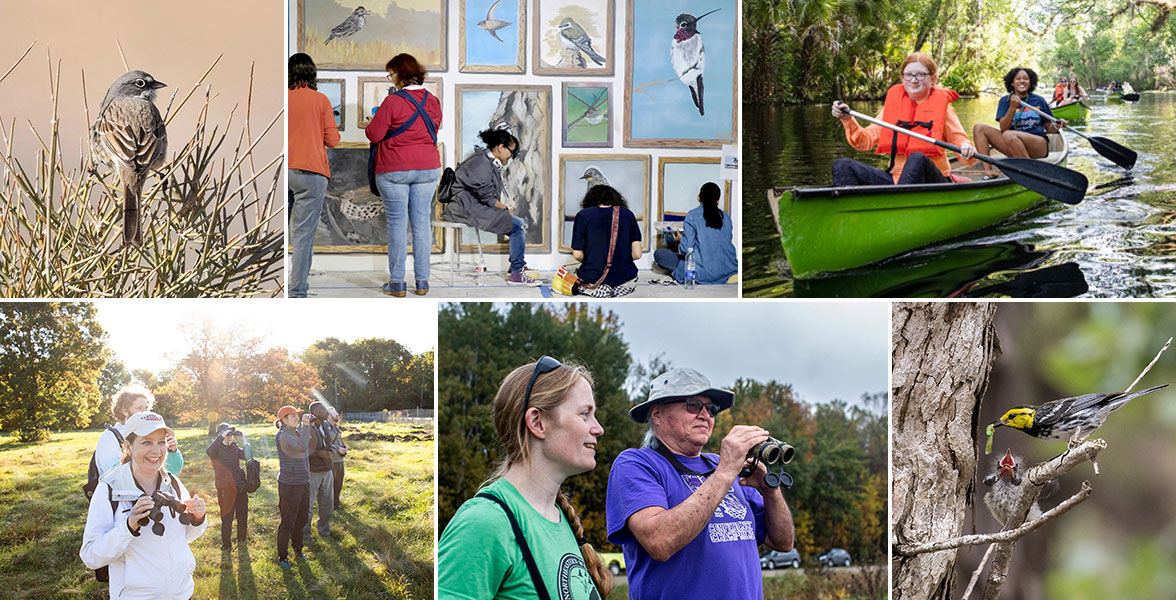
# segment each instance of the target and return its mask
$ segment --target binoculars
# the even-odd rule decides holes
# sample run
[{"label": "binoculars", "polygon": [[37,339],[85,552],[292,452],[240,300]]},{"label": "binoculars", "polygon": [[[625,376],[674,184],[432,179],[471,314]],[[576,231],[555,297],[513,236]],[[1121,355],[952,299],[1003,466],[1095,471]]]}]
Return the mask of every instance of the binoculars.
[{"label": "binoculars", "polygon": [[770,437],[768,440],[752,448],[748,454],[748,459],[755,459],[767,465],[790,463],[793,459],[796,452],[791,445]]},{"label": "binoculars", "polygon": [[[774,438],[770,437],[765,441],[749,450],[747,458],[754,461],[752,465],[741,470],[740,477],[750,476],[754,471],[756,462],[763,462],[768,471],[764,476],[764,483],[774,489],[782,486],[790,490],[794,481],[791,475],[783,470],[783,465],[792,462],[796,450],[790,445]],[[775,473],[772,470],[772,466],[776,467]]]},{"label": "binoculars", "polygon": [[185,504],[173,495],[164,491],[157,490],[151,495],[154,505],[148,514],[139,520],[139,525],[144,526],[153,521],[152,532],[159,537],[164,534],[165,528],[162,522],[164,508],[168,509],[174,517],[177,513],[180,524],[187,525],[191,524],[192,519],[188,513]]}]

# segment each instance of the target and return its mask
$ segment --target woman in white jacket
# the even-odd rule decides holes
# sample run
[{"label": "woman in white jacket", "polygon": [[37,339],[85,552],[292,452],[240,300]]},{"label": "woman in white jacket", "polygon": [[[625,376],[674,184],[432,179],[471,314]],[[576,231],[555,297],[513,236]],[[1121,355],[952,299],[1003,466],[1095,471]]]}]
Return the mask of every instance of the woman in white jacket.
[{"label": "woman in white jacket", "polygon": [[[205,501],[198,496],[190,497],[182,482],[165,470],[168,438],[175,436],[157,413],[140,411],[125,422],[126,441],[123,463],[101,479],[91,500],[80,555],[87,568],[109,567],[110,596],[111,600],[141,598],[185,600],[193,596],[195,558],[187,545],[205,531]],[[162,508],[161,530],[150,520],[142,526],[139,520],[148,517],[155,503],[150,496],[157,491],[166,492],[183,502],[185,513],[175,513],[167,508]]]}]

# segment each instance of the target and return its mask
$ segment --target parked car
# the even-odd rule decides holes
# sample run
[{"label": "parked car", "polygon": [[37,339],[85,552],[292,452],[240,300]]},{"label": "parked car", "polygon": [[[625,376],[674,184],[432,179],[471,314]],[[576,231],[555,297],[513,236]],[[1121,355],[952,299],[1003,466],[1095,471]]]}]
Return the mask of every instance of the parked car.
[{"label": "parked car", "polygon": [[793,568],[799,568],[801,561],[799,554],[795,548],[787,552],[773,551],[767,552],[760,557],[761,569],[773,569],[780,567],[789,566]]},{"label": "parked car", "polygon": [[614,575],[619,575],[625,568],[625,563],[623,553],[599,553],[602,562],[609,570]]},{"label": "parked car", "polygon": [[818,556],[818,561],[823,567],[836,566],[850,566],[851,562],[850,556],[846,550],[838,548],[834,548]]}]

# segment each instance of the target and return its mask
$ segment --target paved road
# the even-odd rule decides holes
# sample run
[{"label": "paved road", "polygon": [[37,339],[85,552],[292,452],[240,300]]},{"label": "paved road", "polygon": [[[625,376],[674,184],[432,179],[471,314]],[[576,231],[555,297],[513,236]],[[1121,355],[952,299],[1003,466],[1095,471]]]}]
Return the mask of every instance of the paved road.
[{"label": "paved road", "polygon": [[[806,568],[795,569],[787,568],[778,568],[773,570],[764,569],[762,572],[764,577],[777,577],[792,574],[806,574]],[[885,568],[882,566],[851,566],[849,567],[831,567],[825,571],[829,573],[860,573],[865,569],[875,570]],[[627,583],[626,575],[623,573],[614,577],[614,583],[618,585]],[[820,569],[814,568],[813,573],[821,573]]]}]

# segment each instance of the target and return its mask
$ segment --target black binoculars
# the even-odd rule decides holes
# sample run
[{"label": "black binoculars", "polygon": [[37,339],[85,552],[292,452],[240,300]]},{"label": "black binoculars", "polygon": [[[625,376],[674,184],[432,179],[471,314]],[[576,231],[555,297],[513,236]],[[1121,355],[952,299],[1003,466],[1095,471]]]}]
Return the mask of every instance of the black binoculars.
[{"label": "black binoculars", "polygon": [[[752,465],[742,469],[740,473],[741,478],[749,476],[754,472],[756,462],[763,462],[769,471],[764,475],[764,483],[774,489],[782,486],[786,489],[791,489],[794,480],[791,475],[783,470],[783,465],[792,462],[796,450],[790,445],[774,438],[769,437],[767,440],[752,448],[749,452],[747,458],[754,461]],[[773,465],[777,466],[775,473],[770,469]]]},{"label": "black binoculars", "polygon": [[165,528],[162,522],[164,508],[168,509],[174,517],[178,514],[180,524],[187,525],[192,523],[192,518],[186,511],[186,505],[172,494],[157,489],[151,496],[154,504],[148,515],[139,520],[139,525],[144,526],[153,520],[152,531],[155,535],[160,536],[164,534]]}]

